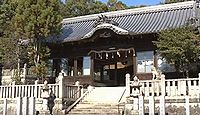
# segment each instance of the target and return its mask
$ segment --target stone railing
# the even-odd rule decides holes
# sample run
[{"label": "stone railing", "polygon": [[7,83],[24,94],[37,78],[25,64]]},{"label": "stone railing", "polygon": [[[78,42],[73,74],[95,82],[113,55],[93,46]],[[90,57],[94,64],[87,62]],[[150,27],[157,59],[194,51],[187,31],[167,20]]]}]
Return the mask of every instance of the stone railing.
[{"label": "stone railing", "polygon": [[140,80],[134,81],[136,80],[131,81],[130,79],[130,75],[128,73],[126,76],[126,96],[131,96],[134,91],[135,93],[136,88],[132,88],[137,86],[134,85],[138,85],[140,94],[146,97],[153,96],[165,96],[171,98],[181,96],[187,96],[185,95],[192,97],[199,97],[200,85],[200,75],[199,73],[199,78],[175,79],[165,79],[165,75],[163,73],[161,76],[159,80],[144,80],[138,81]]},{"label": "stone railing", "polygon": [[[34,85],[15,85],[15,82],[11,82],[13,83],[7,86],[0,86],[0,98],[8,98],[25,97],[30,97],[41,98],[41,93],[43,85],[44,84],[38,84],[38,81],[36,80]],[[72,98],[76,99],[80,97],[81,95],[82,90],[82,86],[78,84],[80,83],[78,82],[77,81],[75,85],[64,85],[63,82],[63,77],[61,73],[58,78],[58,80],[56,84],[48,84],[48,87],[51,88],[57,99],[58,98]]]}]

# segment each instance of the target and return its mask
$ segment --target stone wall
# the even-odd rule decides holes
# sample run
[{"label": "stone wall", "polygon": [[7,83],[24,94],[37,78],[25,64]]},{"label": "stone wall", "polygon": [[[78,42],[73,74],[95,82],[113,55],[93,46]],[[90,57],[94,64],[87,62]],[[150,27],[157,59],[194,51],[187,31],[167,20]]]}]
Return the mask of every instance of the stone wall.
[{"label": "stone wall", "polygon": [[[16,115],[17,106],[18,107],[20,106],[15,104],[18,102],[16,102],[16,98],[14,99],[6,99],[8,100],[7,103],[7,115]],[[62,111],[62,101],[61,99],[57,99],[53,102],[55,102],[55,105],[53,109],[53,113],[56,115],[64,115]],[[36,99],[35,108],[37,113],[41,113],[39,112],[42,111],[42,106],[43,100],[41,99]],[[0,99],[0,115],[4,114],[3,113],[4,100],[2,99]],[[28,107],[30,107],[29,105]]]},{"label": "stone wall", "polygon": [[[165,99],[165,109],[166,115],[184,115],[186,114],[186,110],[185,105],[186,107],[185,99],[180,99],[176,98],[178,99]],[[189,111],[190,115],[200,115],[200,99],[198,98],[191,98],[193,99],[189,99]],[[131,101],[129,100],[126,105],[125,114],[126,115],[133,115],[135,114],[133,100]],[[152,108],[152,104],[150,107],[149,102],[149,101],[150,100],[146,99],[144,101],[144,113],[148,114],[149,113],[151,108]],[[155,114],[160,114],[160,101],[159,99],[155,99],[155,107],[154,105],[155,110]]]}]

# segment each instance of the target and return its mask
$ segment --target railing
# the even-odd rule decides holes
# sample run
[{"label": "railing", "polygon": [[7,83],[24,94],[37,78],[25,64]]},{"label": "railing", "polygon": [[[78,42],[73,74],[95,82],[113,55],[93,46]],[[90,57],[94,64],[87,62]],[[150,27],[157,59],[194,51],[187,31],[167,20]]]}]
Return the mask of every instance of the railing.
[{"label": "railing", "polygon": [[74,107],[88,95],[93,89],[93,87],[92,86],[88,86],[87,91],[82,95],[81,96],[80,98],[79,98],[71,105],[66,109],[65,114],[69,113]]},{"label": "railing", "polygon": [[[165,79],[165,75],[162,74],[160,80],[144,80],[140,81],[137,83],[141,94],[142,95],[146,97],[153,96],[161,96],[161,95],[169,97],[186,96],[186,95],[192,97],[199,97],[200,85],[200,75],[199,73],[199,78],[194,78],[176,79]],[[130,96],[137,88],[132,88],[131,86],[136,82],[134,81],[130,81],[130,76],[126,76],[126,87],[127,93],[126,91],[126,96]]]},{"label": "railing", "polygon": [[141,86],[140,90],[141,90],[144,96],[157,96],[161,95],[161,81],[159,80],[146,80],[144,81],[140,81]]},{"label": "railing", "polygon": [[[12,84],[8,86],[0,86],[0,98],[8,98],[25,97],[30,97],[41,98],[41,94],[43,87],[44,84],[38,84],[36,80],[34,85],[15,85],[15,82],[12,82]],[[76,99],[80,97],[81,95],[81,90],[80,90],[82,86],[77,83],[74,85],[64,85],[63,82],[63,76],[59,76],[59,80],[58,83],[54,84],[48,84],[48,87],[51,88],[57,99],[58,98],[71,98]],[[80,92],[77,92],[78,91]]]},{"label": "railing", "polygon": [[[125,104],[125,102],[121,102],[122,99],[126,91],[126,90],[125,88],[121,96],[120,95],[120,99],[118,101],[118,115],[122,114],[120,112],[120,107],[119,109],[120,104],[126,105]],[[123,111],[124,111],[123,109],[122,113],[123,115]]]},{"label": "railing", "polygon": [[175,79],[165,80],[166,89],[166,93],[165,95],[170,97],[175,96],[186,96],[184,95],[193,96],[199,96],[200,87],[199,82],[200,79],[198,78],[190,78],[186,79]]},{"label": "railing", "polygon": [[192,100],[194,99],[188,96],[184,96],[184,97],[185,98],[181,99],[176,98],[176,101],[172,100],[170,101],[164,97],[167,97],[165,96],[158,96],[160,97],[156,99],[154,96],[148,96],[150,97],[145,99],[145,97],[143,96],[139,96],[136,98],[135,99],[139,101],[128,102],[128,104],[131,104],[131,108],[130,106],[125,106],[125,113],[123,114],[128,115],[132,114],[135,115],[146,115],[144,114],[153,115],[157,115],[155,114],[162,115],[198,115],[200,114],[198,105],[199,103],[198,101]]},{"label": "railing", "polygon": [[69,85],[71,86],[65,86],[65,89],[64,98],[75,99],[79,98],[81,95],[82,90],[82,86],[80,85],[77,86],[77,84],[74,88],[74,85]]}]

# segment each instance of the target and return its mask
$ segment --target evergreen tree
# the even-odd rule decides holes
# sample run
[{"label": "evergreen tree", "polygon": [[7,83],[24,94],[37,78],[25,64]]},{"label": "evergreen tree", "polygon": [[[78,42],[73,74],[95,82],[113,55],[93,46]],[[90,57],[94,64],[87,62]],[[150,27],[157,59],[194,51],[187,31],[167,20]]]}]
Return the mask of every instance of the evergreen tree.
[{"label": "evergreen tree", "polygon": [[107,5],[109,9],[109,11],[114,11],[119,10],[128,9],[128,7],[126,6],[127,5],[122,2],[117,0],[108,0]]},{"label": "evergreen tree", "polygon": [[176,69],[184,73],[188,78],[188,70],[190,69],[190,65],[193,63],[195,63],[199,62],[200,58],[200,38],[199,33],[195,31],[191,28],[187,27],[183,28],[182,28],[167,30],[163,31],[159,33],[158,41],[155,42],[156,46],[157,44],[158,51],[161,55],[163,57],[167,60],[168,63],[171,63],[175,65]]},{"label": "evergreen tree", "polygon": [[[60,8],[61,2],[58,0],[5,0],[5,1],[1,7],[1,12],[0,23],[6,23],[4,24],[8,26],[2,26],[0,30],[4,40],[2,40],[1,47],[4,51],[3,55],[7,55],[8,52],[12,52],[13,49],[15,49],[17,53],[18,57],[13,55],[13,57],[19,58],[19,53],[21,48],[20,48],[24,41],[28,40],[29,44],[29,48],[25,47],[25,48],[28,53],[35,71],[37,76],[44,77],[45,73],[41,74],[43,71],[46,64],[45,61],[47,58],[49,50],[46,46],[45,42],[45,38],[59,34],[61,26],[62,17],[60,13]],[[10,44],[8,45],[4,44],[7,40]],[[12,46],[21,46],[16,48],[12,48]]]},{"label": "evergreen tree", "polygon": [[17,42],[17,38],[13,37],[12,25],[11,21],[14,15],[15,15],[15,11],[16,5],[14,2],[14,0],[2,0],[0,6],[0,39],[0,47],[1,63],[5,66],[3,67],[8,67],[15,68],[17,65],[17,60],[18,54],[19,54],[17,50],[18,50],[16,42]]},{"label": "evergreen tree", "polygon": [[100,13],[108,11],[108,9],[106,5],[99,1],[89,0],[67,0],[67,2],[66,3],[62,5],[62,10],[63,8],[62,13],[63,17],[67,18],[70,17],[81,16],[91,14]]}]

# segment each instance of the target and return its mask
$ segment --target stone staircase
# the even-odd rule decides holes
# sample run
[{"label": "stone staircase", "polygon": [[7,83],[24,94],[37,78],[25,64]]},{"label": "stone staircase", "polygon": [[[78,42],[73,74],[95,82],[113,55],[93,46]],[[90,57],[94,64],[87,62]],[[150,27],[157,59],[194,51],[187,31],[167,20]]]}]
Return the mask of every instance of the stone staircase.
[{"label": "stone staircase", "polygon": [[[121,102],[125,102],[125,97],[124,95],[125,87],[95,87],[92,92],[74,107],[67,115],[121,115],[124,107],[124,104]],[[119,102],[120,99],[120,104],[118,104]]]}]

